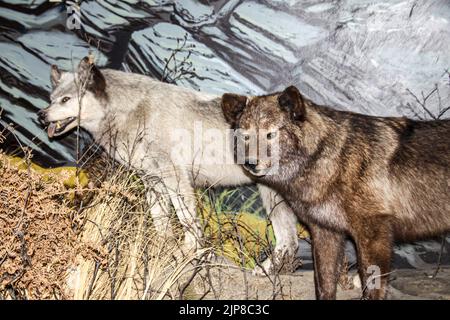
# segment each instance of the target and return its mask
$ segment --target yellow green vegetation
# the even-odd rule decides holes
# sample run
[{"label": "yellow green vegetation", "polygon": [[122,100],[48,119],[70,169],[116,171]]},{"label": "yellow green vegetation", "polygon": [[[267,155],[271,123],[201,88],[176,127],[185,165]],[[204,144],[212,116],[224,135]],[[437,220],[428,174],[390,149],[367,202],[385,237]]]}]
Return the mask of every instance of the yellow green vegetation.
[{"label": "yellow green vegetation", "polygon": [[[226,198],[231,196],[237,190],[227,190],[222,192],[213,204],[207,196],[202,197],[200,213],[202,216],[205,232],[205,238],[210,241],[210,246],[214,248],[217,254],[222,255],[230,259],[239,265],[250,269],[254,268],[257,260],[263,254],[270,255],[270,248],[275,245],[275,239],[273,229],[269,220],[257,214],[247,211],[252,205],[259,193],[256,193],[242,205],[242,212],[236,213],[230,212],[226,207],[225,202]],[[301,225],[297,224],[298,237],[303,238],[308,238],[307,230]]]},{"label": "yellow green vegetation", "polygon": [[74,188],[78,185],[80,187],[86,187],[89,181],[87,173],[80,169],[77,176],[77,169],[74,167],[66,167],[48,168],[44,168],[32,162],[25,159],[19,157],[7,156],[3,156],[1,161],[8,161],[10,166],[16,167],[19,170],[28,170],[28,168],[34,172],[40,175],[43,182],[51,183],[58,179],[57,181],[62,181],[63,185],[67,188]]}]

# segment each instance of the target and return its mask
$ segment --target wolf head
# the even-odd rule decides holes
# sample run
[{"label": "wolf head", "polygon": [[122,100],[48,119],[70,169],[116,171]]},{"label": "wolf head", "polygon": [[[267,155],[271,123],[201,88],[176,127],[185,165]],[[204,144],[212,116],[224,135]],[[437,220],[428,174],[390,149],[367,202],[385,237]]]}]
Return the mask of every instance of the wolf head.
[{"label": "wolf head", "polygon": [[60,71],[57,66],[52,65],[50,76],[53,89],[50,97],[51,101],[49,107],[43,109],[38,112],[38,117],[40,122],[47,127],[47,133],[50,138],[61,135],[76,127],[79,122],[81,127],[87,127],[103,117],[104,104],[106,100],[106,84],[104,76],[101,72],[95,65],[90,62],[90,58],[86,57],[81,60],[75,73],[65,72]]},{"label": "wolf head", "polygon": [[[223,94],[222,99],[222,109],[226,120],[239,132],[237,136],[242,138],[245,148],[244,168],[252,175],[259,178],[265,177],[270,171],[273,175],[273,159],[277,158],[277,174],[289,165],[292,171],[294,163],[298,163],[299,157],[303,152],[302,144],[300,140],[301,134],[301,127],[306,120],[308,103],[302,96],[296,87],[290,86],[282,92],[262,96],[248,97],[232,94]],[[268,148],[269,157],[263,158],[260,153],[256,154],[249,152],[250,141],[256,141],[260,145],[264,140]],[[277,143],[270,143],[276,139]],[[274,152],[278,153],[275,158]]]}]

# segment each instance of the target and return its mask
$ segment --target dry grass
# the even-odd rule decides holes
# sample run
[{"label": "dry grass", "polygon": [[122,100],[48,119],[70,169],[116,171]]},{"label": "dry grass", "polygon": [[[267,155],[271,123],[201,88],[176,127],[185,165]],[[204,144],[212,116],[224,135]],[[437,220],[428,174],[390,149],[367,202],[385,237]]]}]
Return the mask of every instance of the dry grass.
[{"label": "dry grass", "polygon": [[[162,239],[152,230],[149,209],[145,204],[142,185],[134,174],[118,169],[99,186],[89,191],[96,193],[87,208],[73,202],[74,190],[68,187],[67,181],[73,179],[76,170],[42,171],[28,159],[21,160],[0,154],[0,174],[2,178],[0,192],[0,299],[154,299],[177,298],[173,287],[190,269],[188,265],[198,258],[198,254],[181,254],[178,238]],[[86,188],[79,185],[77,189],[77,198],[86,194]]]},{"label": "dry grass", "polygon": [[[75,179],[76,168],[49,170],[43,169],[33,164],[30,158],[20,159],[0,154],[2,184],[0,188],[0,277],[0,299],[197,299],[220,296],[212,293],[227,269],[244,275],[243,288],[247,286],[246,270],[253,267],[264,250],[268,255],[273,244],[273,231],[266,220],[245,214],[227,215],[220,201],[215,203],[199,197],[204,218],[207,248],[195,253],[181,251],[181,229],[174,220],[174,236],[157,235],[153,229],[150,213],[152,209],[145,200],[145,188],[137,175],[120,167],[114,167],[110,164],[100,163],[101,180],[95,180],[95,168],[90,173],[91,182],[88,187],[86,173],[81,170],[81,179]],[[212,252],[227,257],[224,259],[206,259]]]},{"label": "dry grass", "polygon": [[74,291],[74,298],[79,299],[176,299],[179,294],[177,286],[181,280],[193,269],[189,266],[196,262],[198,255],[193,253],[183,254],[180,249],[180,237],[175,236],[163,238],[153,230],[150,215],[151,208],[147,207],[141,182],[134,174],[124,170],[119,170],[106,181],[96,195],[90,208],[86,210],[85,225],[80,238],[81,242],[91,247],[102,246],[102,254],[94,259],[80,259],[78,266],[71,274],[70,281]]}]

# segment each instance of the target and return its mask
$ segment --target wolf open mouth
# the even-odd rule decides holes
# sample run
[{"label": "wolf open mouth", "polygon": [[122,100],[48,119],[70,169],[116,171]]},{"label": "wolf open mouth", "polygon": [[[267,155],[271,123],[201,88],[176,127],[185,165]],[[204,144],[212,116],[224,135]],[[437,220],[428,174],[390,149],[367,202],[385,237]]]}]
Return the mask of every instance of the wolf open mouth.
[{"label": "wolf open mouth", "polygon": [[66,127],[77,119],[76,117],[70,117],[65,119],[53,122],[50,122],[47,129],[47,133],[49,138],[51,138],[60,134],[66,129]]}]

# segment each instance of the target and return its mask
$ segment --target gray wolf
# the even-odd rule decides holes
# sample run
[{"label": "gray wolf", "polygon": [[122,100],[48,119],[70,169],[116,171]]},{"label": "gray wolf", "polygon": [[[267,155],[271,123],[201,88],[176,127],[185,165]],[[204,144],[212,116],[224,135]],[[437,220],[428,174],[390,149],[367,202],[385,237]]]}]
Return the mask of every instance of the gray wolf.
[{"label": "gray wolf", "polygon": [[342,262],[345,237],[350,237],[356,244],[359,272],[363,287],[363,297],[373,299],[385,299],[393,245],[394,241],[409,241],[436,236],[450,231],[450,199],[449,194],[450,172],[450,120],[416,121],[405,118],[384,118],[334,110],[329,107],[317,105],[302,95],[296,87],[291,86],[280,92],[263,96],[248,97],[231,94],[223,94],[222,105],[224,115],[233,128],[237,130],[244,141],[278,138],[278,144],[269,144],[269,151],[278,154],[278,165],[274,171],[269,157],[260,161],[258,155],[246,156],[244,167],[255,182],[265,184],[281,194],[302,221],[308,225],[312,236],[315,273],[316,296],[321,299],[335,299],[339,268]]},{"label": "gray wolf", "polygon": [[[92,134],[96,142],[118,161],[140,172],[148,190],[148,200],[152,205],[151,212],[156,229],[162,234],[170,233],[170,207],[174,208],[177,216],[185,231],[185,245],[188,249],[201,247],[202,231],[196,213],[196,201],[193,188],[200,187],[225,186],[240,186],[253,183],[251,179],[245,175],[241,167],[231,162],[225,163],[219,149],[217,154],[206,150],[207,142],[201,140],[190,150],[192,143],[188,139],[195,136],[196,126],[201,126],[203,131],[220,135],[227,133],[228,125],[223,116],[220,106],[221,97],[187,89],[153,80],[147,76],[108,69],[100,69],[87,58],[82,59],[75,72],[63,72],[53,65],[51,69],[51,82],[53,86],[49,107],[39,111],[38,115],[41,122],[47,126],[47,133],[50,138],[60,136],[75,128],[78,124]],[[295,256],[298,245],[296,226],[297,219],[292,211],[274,191],[262,185],[258,185],[264,205],[272,222],[277,243],[274,250],[274,259],[268,259],[255,269],[256,275],[274,271],[273,263],[284,263],[283,258]],[[233,157],[233,150],[226,147],[224,152]],[[213,145],[217,146],[217,140],[213,139]]]}]

